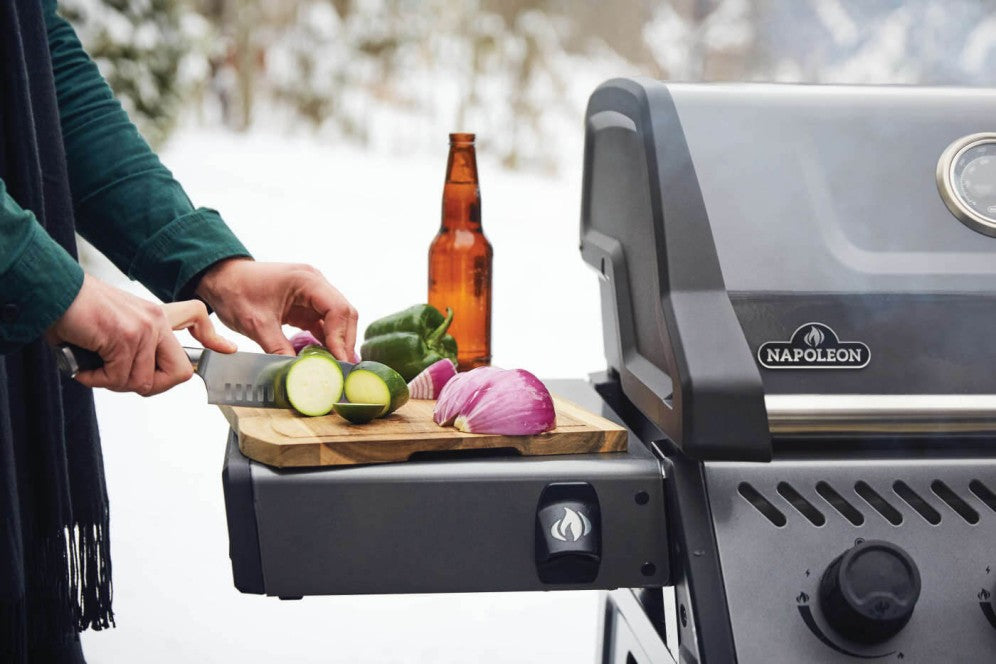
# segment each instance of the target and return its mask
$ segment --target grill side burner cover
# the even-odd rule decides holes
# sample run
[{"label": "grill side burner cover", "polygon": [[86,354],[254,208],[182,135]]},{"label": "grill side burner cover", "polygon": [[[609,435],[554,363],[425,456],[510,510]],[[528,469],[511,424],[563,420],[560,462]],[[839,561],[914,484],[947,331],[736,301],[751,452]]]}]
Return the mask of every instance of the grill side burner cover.
[{"label": "grill side burner cover", "polygon": [[601,559],[601,518],[598,497],[593,487],[587,482],[549,484],[544,489],[539,500],[536,517],[535,551],[537,571],[541,581],[545,583],[562,584],[591,583],[597,577]]}]

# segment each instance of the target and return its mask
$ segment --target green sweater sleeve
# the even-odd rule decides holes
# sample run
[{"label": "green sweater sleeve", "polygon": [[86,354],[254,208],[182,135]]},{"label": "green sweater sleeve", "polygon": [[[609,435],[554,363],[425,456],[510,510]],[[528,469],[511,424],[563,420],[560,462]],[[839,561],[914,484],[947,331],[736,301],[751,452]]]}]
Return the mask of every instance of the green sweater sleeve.
[{"label": "green sweater sleeve", "polygon": [[75,298],[83,283],[83,272],[78,263],[45,232],[32,213],[21,208],[7,192],[4,182],[0,179],[0,354],[8,353],[37,338],[62,315]]},{"label": "green sweater sleeve", "polygon": [[140,281],[165,302],[191,296],[198,275],[223,258],[250,255],[215,210],[194,207],[184,191],[142,138],[83,49],[72,27],[56,13],[56,0],[45,0],[46,18],[59,110],[78,231],[130,277]]}]

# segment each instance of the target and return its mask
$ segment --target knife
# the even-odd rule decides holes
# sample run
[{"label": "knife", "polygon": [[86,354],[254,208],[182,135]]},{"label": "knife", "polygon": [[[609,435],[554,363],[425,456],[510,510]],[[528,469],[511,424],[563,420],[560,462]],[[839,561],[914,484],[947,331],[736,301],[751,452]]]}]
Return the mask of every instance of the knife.
[{"label": "knife", "polygon": [[[274,393],[273,376],[280,367],[295,360],[293,356],[244,352],[222,353],[203,348],[183,347],[185,352],[196,372],[204,380],[209,404],[240,406],[260,408],[278,408]],[[81,371],[96,369],[103,366],[103,360],[97,353],[69,344],[62,344],[55,348],[57,362],[61,371],[70,377],[74,377]],[[356,365],[336,359],[345,375]]]}]

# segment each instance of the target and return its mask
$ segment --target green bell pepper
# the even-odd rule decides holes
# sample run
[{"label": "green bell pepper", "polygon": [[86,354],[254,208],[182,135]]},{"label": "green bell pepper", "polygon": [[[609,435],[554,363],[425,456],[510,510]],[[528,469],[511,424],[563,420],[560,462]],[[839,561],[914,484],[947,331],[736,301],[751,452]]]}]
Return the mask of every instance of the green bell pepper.
[{"label": "green bell pepper", "polygon": [[455,339],[446,332],[453,319],[453,311],[449,307],[445,317],[432,305],[420,304],[372,322],[365,330],[363,343],[360,350],[361,358],[385,364],[401,374],[406,381],[410,381],[420,372],[437,361],[446,358],[457,363],[457,345]]}]

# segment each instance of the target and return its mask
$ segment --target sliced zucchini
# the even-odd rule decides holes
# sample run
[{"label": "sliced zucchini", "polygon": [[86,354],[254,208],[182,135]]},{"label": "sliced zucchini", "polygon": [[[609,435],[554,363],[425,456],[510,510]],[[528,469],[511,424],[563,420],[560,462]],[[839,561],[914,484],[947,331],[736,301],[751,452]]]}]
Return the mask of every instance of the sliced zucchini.
[{"label": "sliced zucchini", "polygon": [[298,356],[302,356],[315,354],[324,355],[331,355],[331,353],[328,349],[323,346],[313,344],[304,347],[298,352]]},{"label": "sliced zucchini", "polygon": [[357,364],[349,373],[345,381],[345,396],[351,402],[357,404],[381,404],[384,408],[380,416],[386,415],[398,409],[409,400],[409,389],[404,379],[398,372],[384,364],[372,361],[364,361]]},{"label": "sliced zucchini", "polygon": [[290,407],[303,415],[310,416],[320,416],[328,414],[336,402],[340,401],[343,391],[344,380],[340,365],[330,354],[310,353],[301,356],[281,368],[275,379],[275,390],[278,404]]},{"label": "sliced zucchini", "polygon": [[364,403],[338,402],[333,405],[333,411],[348,421],[355,424],[366,424],[383,413],[385,409],[383,404],[377,403]]}]

